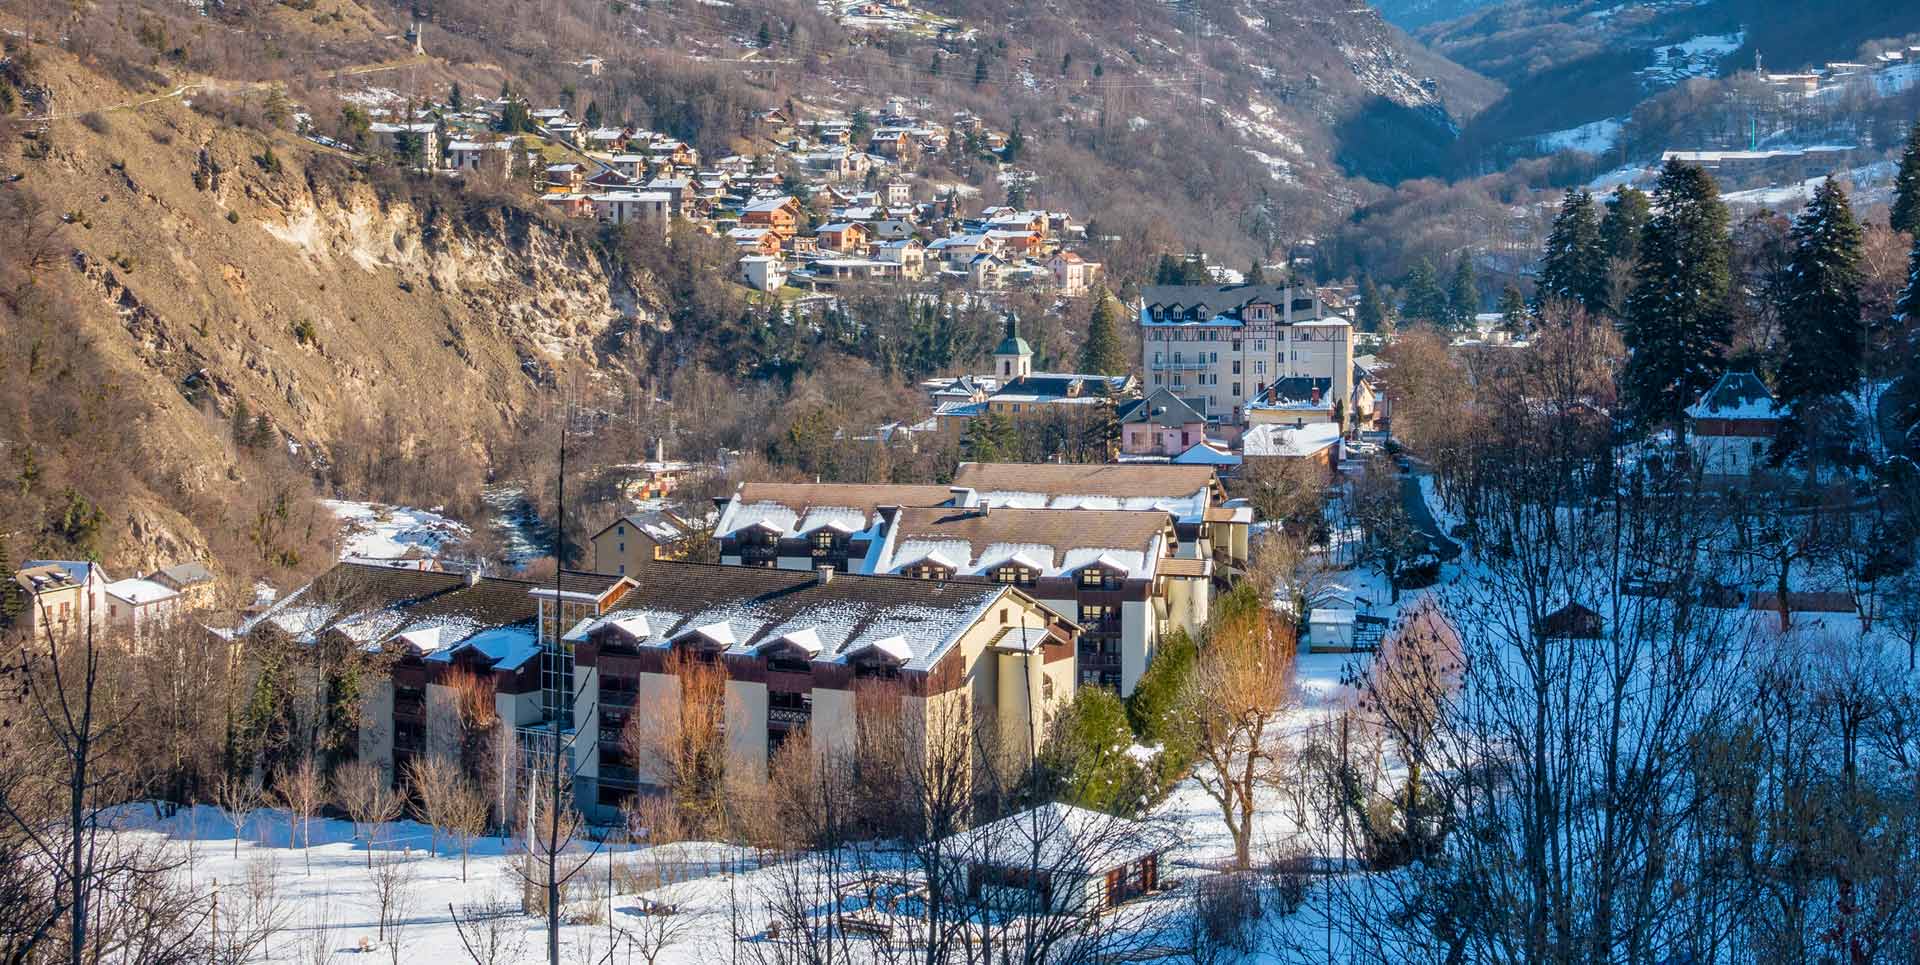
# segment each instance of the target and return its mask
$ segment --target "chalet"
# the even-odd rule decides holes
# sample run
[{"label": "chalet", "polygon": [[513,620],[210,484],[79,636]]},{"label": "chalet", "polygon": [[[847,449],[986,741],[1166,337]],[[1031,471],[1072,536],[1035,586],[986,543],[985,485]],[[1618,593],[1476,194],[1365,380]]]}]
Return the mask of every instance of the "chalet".
[{"label": "chalet", "polygon": [[884,525],[880,545],[868,555],[864,571],[932,580],[979,578],[1017,587],[1080,625],[1079,683],[1105,686],[1124,695],[1131,692],[1158,647],[1163,631],[1180,628],[1196,634],[1206,621],[1210,600],[1211,560],[1176,558],[1178,541],[1170,514],[1160,510],[1098,510],[995,508],[964,491],[956,493],[953,507],[881,509]]},{"label": "chalet", "polygon": [[1726,373],[1686,411],[1688,422],[1687,443],[1704,473],[1722,476],[1748,476],[1763,468],[1786,414],[1760,379],[1750,371],[1731,371]]},{"label": "chalet", "polygon": [[1328,378],[1334,398],[1348,398],[1352,389],[1352,326],[1311,289],[1264,285],[1198,285],[1194,286],[1150,286],[1143,290],[1139,319],[1142,336],[1143,370],[1148,373],[1148,388],[1165,387],[1184,398],[1205,398],[1210,420],[1244,422],[1248,405],[1275,379],[1291,376]]},{"label": "chalet", "polygon": [[903,179],[896,178],[886,183],[884,191],[885,202],[890,209],[901,209],[909,207],[912,202],[912,190],[911,183]]},{"label": "chalet", "polygon": [[953,486],[973,490],[979,500],[996,507],[1128,510],[1159,510],[1171,514],[1179,541],[1178,556],[1190,559],[1214,559],[1228,566],[1244,566],[1248,558],[1249,527],[1253,520],[1249,508],[1225,506],[1225,491],[1211,467],[1140,463],[1116,464],[1035,464],[962,462],[956,471]]},{"label": "chalet", "polygon": [[772,228],[756,227],[738,227],[728,230],[727,236],[741,251],[764,257],[777,256],[781,249],[780,237]]},{"label": "chalet", "polygon": [[647,169],[647,160],[644,155],[630,154],[617,154],[605,159],[605,163],[609,169],[615,172],[629,183],[636,183],[644,177]]},{"label": "chalet", "polygon": [[810,279],[817,286],[831,288],[859,282],[897,280],[903,277],[903,263],[863,258],[822,258],[813,262],[808,270]]},{"label": "chalet", "polygon": [[543,169],[543,178],[544,190],[548,193],[578,194],[584,190],[585,170],[581,164],[569,162],[549,165]]},{"label": "chalet", "polygon": [[655,177],[647,183],[646,190],[653,192],[662,192],[669,196],[671,213],[675,216],[684,216],[686,212],[686,204],[693,192],[690,179],[678,177]]},{"label": "chalet", "polygon": [[876,260],[899,263],[901,275],[909,279],[919,278],[924,272],[925,248],[917,239],[909,237],[904,239],[885,242],[879,245],[875,253]]},{"label": "chalet", "polygon": [[917,231],[913,224],[904,220],[893,218],[884,218],[870,224],[872,241],[889,242],[915,238]]},{"label": "chalet", "polygon": [[815,234],[818,244],[823,248],[850,253],[865,253],[869,237],[869,230],[864,224],[857,222],[840,222],[820,227]]},{"label": "chalet", "polygon": [[1162,873],[1169,854],[1181,841],[1167,828],[1057,802],[1005,817],[941,840],[935,853],[950,856],[936,872],[945,876],[945,891],[975,915],[1097,916],[1121,904],[1168,887]]},{"label": "chalet", "polygon": [[720,513],[713,533],[723,564],[803,570],[826,566],[845,572],[855,571],[879,537],[884,522],[879,509],[884,506],[935,506],[947,503],[954,495],[947,487],[918,485],[796,484],[746,483],[724,500],[715,501]]},{"label": "chalet", "polygon": [[591,218],[595,216],[594,206],[591,197],[583,193],[558,192],[541,195],[539,200],[556,213],[564,217],[577,218]]},{"label": "chalet", "polygon": [[741,227],[758,227],[768,229],[783,240],[794,236],[801,209],[799,202],[791,196],[782,196],[753,201],[743,208],[740,220]]},{"label": "chalet", "polygon": [[[860,745],[868,714],[907,718],[907,753],[916,758],[972,743],[947,727],[986,723],[1000,746],[966,750],[976,774],[999,759],[1026,762],[1052,719],[1074,696],[1077,627],[1017,587],[986,582],[942,582],[819,571],[785,572],[706,564],[644,563],[637,583],[616,608],[569,632],[576,660],[573,719],[593,738],[593,752],[575,759],[581,773],[577,798],[606,818],[633,793],[664,788],[669,778],[644,749],[631,754],[620,737],[636,714],[672,715],[682,695],[679,674],[696,665],[714,666],[723,673],[727,771],[764,776],[773,754],[797,740],[817,759],[848,756]],[[903,731],[891,730],[883,738],[901,741]]]},{"label": "chalet", "polygon": [[590,538],[594,572],[625,576],[629,571],[638,572],[640,562],[682,558],[696,533],[694,524],[668,511],[654,510],[650,512],[625,514]]},{"label": "chalet", "polygon": [[1605,619],[1597,612],[1577,602],[1571,602],[1539,620],[1537,631],[1542,638],[1553,640],[1584,640],[1599,639],[1604,636]]},{"label": "chalet", "polygon": [[1131,400],[1120,405],[1115,413],[1121,426],[1121,452],[1128,455],[1174,457],[1207,440],[1208,423],[1201,408],[1172,394],[1168,389],[1155,390],[1144,398]]},{"label": "chalet", "polygon": [[1040,236],[1031,231],[990,229],[986,232],[987,236],[994,241],[996,248],[1010,256],[1030,256],[1038,253],[1041,245]]},{"label": "chalet", "polygon": [[867,153],[888,159],[895,162],[912,161],[918,150],[917,144],[912,137],[909,129],[896,127],[878,128],[870,135],[866,149]]}]

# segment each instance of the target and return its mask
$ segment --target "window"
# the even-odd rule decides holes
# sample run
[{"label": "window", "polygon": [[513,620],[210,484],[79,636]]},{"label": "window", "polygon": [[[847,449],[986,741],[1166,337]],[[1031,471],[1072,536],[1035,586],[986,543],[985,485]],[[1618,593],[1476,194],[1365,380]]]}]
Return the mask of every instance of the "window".
[{"label": "window", "polygon": [[1159,352],[1154,352],[1152,361],[1156,364],[1162,363],[1163,358],[1163,353]]},{"label": "window", "polygon": [[1264,360],[1255,362],[1255,375],[1264,375],[1266,372],[1266,364]]},{"label": "window", "polygon": [[624,536],[625,534],[624,526],[623,524],[617,527],[617,536]]},{"label": "window", "polygon": [[932,563],[920,563],[909,568],[906,574],[915,579],[937,581],[948,579],[949,574],[945,567]]},{"label": "window", "polygon": [[624,575],[624,563],[618,565],[617,570],[618,575]]},{"label": "window", "polygon": [[1231,395],[1238,396],[1242,394],[1242,384],[1239,382],[1235,382],[1231,384]]},{"label": "window", "polygon": [[1157,373],[1153,377],[1153,384],[1157,386],[1164,385],[1164,376]]},{"label": "window", "polygon": [[1122,578],[1119,574],[1111,573],[1098,566],[1089,566],[1079,570],[1079,585],[1086,589],[1104,589],[1111,590],[1120,588]]},{"label": "window", "polygon": [[1210,352],[1208,361],[1213,364],[1217,364],[1219,361],[1219,352]]},{"label": "window", "polygon": [[625,545],[623,541],[618,544],[618,552],[623,553],[625,552]]},{"label": "window", "polygon": [[1254,350],[1257,352],[1263,352],[1267,351],[1266,343],[1264,339],[1256,340]]},{"label": "window", "polygon": [[1007,585],[1030,587],[1034,585],[1037,580],[1037,572],[1031,568],[1018,565],[1004,565],[995,569],[993,573],[996,582]]},{"label": "window", "polygon": [[1232,363],[1231,370],[1231,374],[1236,375],[1241,374],[1241,370],[1242,362],[1236,359]]},{"label": "window", "polygon": [[1235,352],[1240,352],[1242,349],[1242,343],[1241,339],[1236,338],[1231,341],[1231,349]]}]

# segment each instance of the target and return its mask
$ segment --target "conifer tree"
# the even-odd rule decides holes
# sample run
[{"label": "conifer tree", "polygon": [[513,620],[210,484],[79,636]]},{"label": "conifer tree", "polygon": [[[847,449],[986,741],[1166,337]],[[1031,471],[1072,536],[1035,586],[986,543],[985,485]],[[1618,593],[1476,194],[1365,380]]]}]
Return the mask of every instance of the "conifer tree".
[{"label": "conifer tree", "polygon": [[464,96],[462,87],[458,82],[454,82],[451,87],[448,99],[448,104],[451,109],[455,111],[463,110],[464,106]]},{"label": "conifer tree", "polygon": [[1083,346],[1079,362],[1079,372],[1087,374],[1114,375],[1126,373],[1128,366],[1124,356],[1117,329],[1114,301],[1103,287],[1095,293],[1088,325],[1087,337]]},{"label": "conifer tree", "polygon": [[1916,235],[1909,257],[1909,276],[1907,284],[1896,301],[1893,312],[1895,322],[1904,324],[1914,320],[1920,320],[1920,235]]},{"label": "conifer tree", "polygon": [[596,100],[589,102],[584,112],[584,120],[589,129],[596,129],[600,127],[603,117]]},{"label": "conifer tree", "polygon": [[1383,297],[1371,275],[1363,275],[1359,287],[1359,304],[1356,310],[1356,320],[1362,332],[1384,332],[1388,326],[1387,309]]},{"label": "conifer tree", "polygon": [[1777,396],[1792,415],[1775,446],[1776,459],[1805,446],[1810,438],[1849,438],[1844,422],[1851,422],[1851,408],[1840,399],[1855,389],[1862,371],[1865,346],[1860,301],[1862,231],[1854,217],[1847,195],[1837,182],[1829,177],[1818,189],[1792,228],[1794,248],[1781,315],[1793,322],[1784,328],[1784,354],[1778,369]]},{"label": "conifer tree", "polygon": [[1502,318],[1502,327],[1511,334],[1518,335],[1524,332],[1527,326],[1528,310],[1525,299],[1518,287],[1511,283],[1504,285],[1499,303],[1499,312]]},{"label": "conifer tree", "polygon": [[1594,313],[1604,313],[1608,307],[1607,254],[1601,234],[1599,218],[1591,195],[1583,189],[1568,189],[1552,227],[1540,268],[1535,297],[1535,308],[1556,300],[1576,303]]},{"label": "conifer tree", "polygon": [[1023,151],[1025,140],[1020,121],[1016,118],[1002,150],[1002,159],[1009,163],[1016,161]]},{"label": "conifer tree", "polygon": [[1601,240],[1607,255],[1611,258],[1631,262],[1637,252],[1640,235],[1651,215],[1650,201],[1646,193],[1630,186],[1621,186],[1606,203],[1600,227]]},{"label": "conifer tree", "polygon": [[757,46],[762,49],[766,49],[772,47],[772,35],[769,23],[763,20],[759,28],[756,39]]},{"label": "conifer tree", "polygon": [[1889,224],[1895,230],[1920,235],[1920,122],[1916,122],[1910,131],[1902,156],[1895,184],[1895,196],[1890,211]]},{"label": "conifer tree", "polygon": [[1262,285],[1266,283],[1264,259],[1254,258],[1245,277],[1245,283],[1252,285]]},{"label": "conifer tree", "polygon": [[1731,320],[1728,216],[1712,179],[1703,169],[1671,159],[1664,168],[1653,195],[1655,214],[1644,231],[1637,259],[1636,281],[1623,306],[1622,335],[1630,354],[1623,377],[1623,392],[1630,416],[1644,428],[1673,421],[1718,378],[1730,338]]},{"label": "conifer tree", "polygon": [[251,414],[244,400],[236,397],[231,417],[230,434],[233,442],[240,447],[248,444],[252,423]]},{"label": "conifer tree", "polygon": [[1480,300],[1474,271],[1469,254],[1463,252],[1456,264],[1447,294],[1447,313],[1449,325],[1456,328],[1464,328],[1470,326],[1478,312]]},{"label": "conifer tree", "polygon": [[1444,321],[1448,313],[1447,296],[1437,280],[1437,273],[1430,260],[1422,259],[1410,272],[1405,282],[1402,309],[1403,317],[1422,320],[1437,324]]},{"label": "conifer tree", "polygon": [[978,87],[986,83],[989,78],[989,71],[987,58],[985,52],[981,51],[977,57],[973,78],[973,86]]}]

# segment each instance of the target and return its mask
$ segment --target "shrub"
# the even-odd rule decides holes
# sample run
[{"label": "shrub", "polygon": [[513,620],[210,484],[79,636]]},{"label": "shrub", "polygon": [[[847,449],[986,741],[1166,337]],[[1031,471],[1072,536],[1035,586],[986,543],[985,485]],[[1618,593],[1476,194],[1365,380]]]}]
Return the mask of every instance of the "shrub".
[{"label": "shrub", "polygon": [[1197,660],[1198,648],[1185,630],[1176,630],[1162,640],[1149,666],[1136,685],[1134,693],[1127,699],[1126,710],[1128,720],[1135,734],[1145,743],[1162,743],[1168,735],[1169,718]]},{"label": "shrub", "polygon": [[1044,797],[1057,798],[1086,808],[1127,816],[1137,813],[1148,798],[1152,783],[1145,769],[1129,752],[1134,740],[1120,699],[1104,688],[1088,686],[1078,689],[1072,702],[1061,714],[1040,753],[1041,771],[1054,787],[1042,789]]},{"label": "shrub", "polygon": [[80,119],[81,124],[88,129],[98,134],[109,134],[112,129],[111,124],[106,115],[98,111],[94,111],[83,115]]},{"label": "shrub", "polygon": [[238,224],[241,218],[236,210],[229,210],[226,215],[226,219],[229,223]]},{"label": "shrub", "polygon": [[298,342],[302,345],[317,344],[317,330],[314,324],[309,319],[303,319],[293,324],[291,331]]}]

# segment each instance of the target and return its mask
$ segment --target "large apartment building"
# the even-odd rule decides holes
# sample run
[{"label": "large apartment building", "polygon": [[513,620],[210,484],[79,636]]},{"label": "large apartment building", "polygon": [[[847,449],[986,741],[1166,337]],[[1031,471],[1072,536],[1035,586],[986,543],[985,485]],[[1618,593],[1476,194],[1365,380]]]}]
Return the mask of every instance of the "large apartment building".
[{"label": "large apartment building", "polygon": [[641,559],[627,576],[562,572],[557,583],[341,563],[238,628],[242,635],[272,634],[306,647],[332,644],[386,655],[387,676],[367,684],[361,699],[357,757],[380,765],[398,784],[412,760],[429,755],[458,760],[467,751],[474,708],[463,703],[462,688],[477,683],[497,726],[485,743],[498,752],[500,732],[513,734],[521,766],[541,759],[553,726],[568,734],[575,803],[594,820],[614,820],[627,797],[660,784],[648,762],[632,759],[621,736],[632,714],[671,715],[680,691],[665,658],[676,650],[727,670],[725,718],[730,767],[763,775],[771,752],[803,733],[820,754],[848,748],[856,733],[859,698],[891,697],[911,721],[961,721],[996,737],[1006,755],[1036,746],[1051,715],[1073,698],[1078,627],[1019,588],[984,582],[937,583],[894,577],[842,576],[827,568],[802,572]]},{"label": "large apartment building", "polygon": [[937,506],[953,498],[949,487],[926,485],[805,484],[745,483],[731,496],[715,501],[720,514],[714,532],[723,564],[811,571],[822,565],[844,572],[856,572],[879,535],[882,506]]},{"label": "large apartment building", "polygon": [[1161,510],[1172,516],[1178,540],[1177,556],[1189,559],[1214,559],[1227,571],[1247,565],[1253,511],[1245,506],[1230,506],[1214,469],[1208,466],[1141,463],[1107,464],[1035,464],[962,462],[952,483],[962,503],[977,502],[995,507],[1088,510]]},{"label": "large apartment building", "polygon": [[882,710],[907,721],[908,740],[937,741],[941,726],[965,726],[974,737],[977,767],[1022,759],[1044,738],[1048,720],[1073,698],[1077,627],[1017,586],[980,582],[931,582],[900,577],[845,575],[828,568],[804,572],[670,561],[646,566],[618,608],[570,634],[577,660],[575,717],[595,752],[579,759],[581,799],[611,810],[636,791],[662,785],[661,761],[620,739],[631,716],[675,714],[683,690],[671,670],[692,660],[724,670],[724,725],[729,772],[765,776],[771,756],[790,741],[804,740],[815,755],[853,753],[863,714]]},{"label": "large apartment building", "polygon": [[970,499],[965,506],[890,509],[881,545],[870,560],[871,572],[938,581],[971,578],[1016,587],[1079,625],[1078,681],[1130,695],[1165,634],[1178,627],[1194,634],[1206,623],[1211,595],[1212,560],[1176,557],[1178,542],[1171,515],[1163,510],[1079,510],[999,508]]},{"label": "large apartment building", "polygon": [[1335,398],[1347,398],[1352,389],[1352,336],[1350,323],[1332,310],[1311,288],[1244,284],[1149,286],[1142,291],[1139,319],[1146,393],[1164,387],[1183,399],[1204,401],[1210,421],[1243,424],[1247,406],[1268,385],[1283,377],[1329,378]]}]

